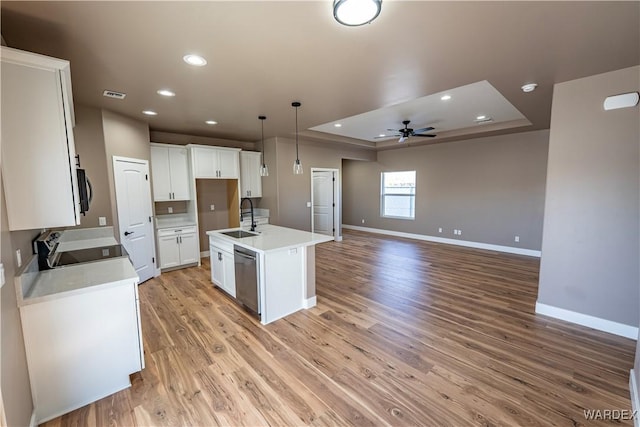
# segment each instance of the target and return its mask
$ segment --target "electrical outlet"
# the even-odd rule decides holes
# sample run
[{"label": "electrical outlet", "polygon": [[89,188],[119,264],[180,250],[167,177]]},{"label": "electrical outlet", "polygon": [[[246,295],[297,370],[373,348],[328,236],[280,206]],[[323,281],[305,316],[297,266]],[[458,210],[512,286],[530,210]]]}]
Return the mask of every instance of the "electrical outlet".
[{"label": "electrical outlet", "polygon": [[311,202],[306,202],[306,207],[309,208],[311,207]]},{"label": "electrical outlet", "polygon": [[18,249],[16,251],[16,260],[17,266],[19,269],[22,265],[21,251],[22,250]]},{"label": "electrical outlet", "polygon": [[458,235],[462,235],[462,230],[458,230]]},{"label": "electrical outlet", "polygon": [[361,222],[363,224],[365,224],[365,219],[362,219]]},{"label": "electrical outlet", "polygon": [[519,242],[520,241],[520,237],[516,235],[514,239],[515,242]]},{"label": "electrical outlet", "polygon": [[170,214],[173,213],[173,208],[171,207],[166,208],[168,209],[168,213]]},{"label": "electrical outlet", "polygon": [[106,226],[106,217],[99,217],[99,226]]},{"label": "electrical outlet", "polygon": [[442,233],[443,231],[442,227],[439,227],[438,230],[439,233]]},{"label": "electrical outlet", "polygon": [[213,211],[215,210],[215,205],[213,204],[210,205],[210,210]]}]

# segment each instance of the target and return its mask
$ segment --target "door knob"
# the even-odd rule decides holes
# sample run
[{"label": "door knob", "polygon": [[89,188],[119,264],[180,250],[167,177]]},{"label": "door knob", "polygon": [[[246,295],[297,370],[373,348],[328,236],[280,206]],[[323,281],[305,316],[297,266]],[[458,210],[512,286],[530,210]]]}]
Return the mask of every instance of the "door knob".
[{"label": "door knob", "polygon": [[127,236],[134,233],[134,232],[125,231],[124,234],[126,236]]}]

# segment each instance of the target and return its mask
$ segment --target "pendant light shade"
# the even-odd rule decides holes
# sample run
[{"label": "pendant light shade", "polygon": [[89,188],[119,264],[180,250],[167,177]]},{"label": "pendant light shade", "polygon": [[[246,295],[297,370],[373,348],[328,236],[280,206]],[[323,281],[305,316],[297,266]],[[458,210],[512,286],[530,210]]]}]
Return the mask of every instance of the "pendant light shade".
[{"label": "pendant light shade", "polygon": [[370,23],[380,14],[382,0],[334,0],[333,9],[334,18],[340,23],[347,26],[359,26]]},{"label": "pendant light shade", "polygon": [[296,148],[296,159],[293,165],[293,173],[296,175],[303,175],[303,168],[301,163],[299,159],[298,136],[298,108],[302,104],[299,102],[292,102],[292,106],[295,108],[296,114],[296,125],[295,136],[296,140],[295,144]]},{"label": "pendant light shade", "polygon": [[269,174],[268,168],[265,162],[264,157],[264,120],[266,120],[266,116],[258,116],[258,117],[261,122],[261,149],[262,157],[261,155],[262,160],[260,168],[260,176],[268,176]]}]

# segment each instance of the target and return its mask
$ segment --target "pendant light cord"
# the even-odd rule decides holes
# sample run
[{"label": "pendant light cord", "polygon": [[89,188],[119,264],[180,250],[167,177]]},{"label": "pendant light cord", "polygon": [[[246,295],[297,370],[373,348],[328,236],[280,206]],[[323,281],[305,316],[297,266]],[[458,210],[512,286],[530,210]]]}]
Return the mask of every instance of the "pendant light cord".
[{"label": "pendant light cord", "polygon": [[299,161],[298,146],[298,108],[296,105],[295,109],[296,125],[296,160]]},{"label": "pendant light cord", "polygon": [[262,165],[265,165],[264,158],[264,121],[265,120],[261,119],[261,132],[262,150]]}]

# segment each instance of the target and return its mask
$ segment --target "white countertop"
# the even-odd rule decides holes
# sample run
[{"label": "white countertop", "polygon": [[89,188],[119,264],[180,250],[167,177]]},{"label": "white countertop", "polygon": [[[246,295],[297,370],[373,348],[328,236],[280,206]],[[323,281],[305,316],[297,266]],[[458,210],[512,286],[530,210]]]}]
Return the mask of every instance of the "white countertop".
[{"label": "white countertop", "polygon": [[156,229],[192,226],[196,225],[196,220],[187,214],[176,214],[174,215],[160,215],[156,216]]},{"label": "white countertop", "polygon": [[130,284],[132,280],[137,283],[139,279],[131,263],[127,257],[120,257],[100,261],[73,265],[39,272],[32,283],[25,292],[24,296],[18,294],[18,305],[27,305],[86,292],[98,290],[103,287],[109,287],[124,284]]},{"label": "white countertop", "polygon": [[236,230],[240,228],[235,228],[211,231],[207,231],[207,235],[213,238],[232,243],[261,253],[303,246],[310,246],[333,240],[332,236],[272,225],[266,224],[257,227],[258,235],[244,238],[235,238],[222,234],[222,232]]}]

